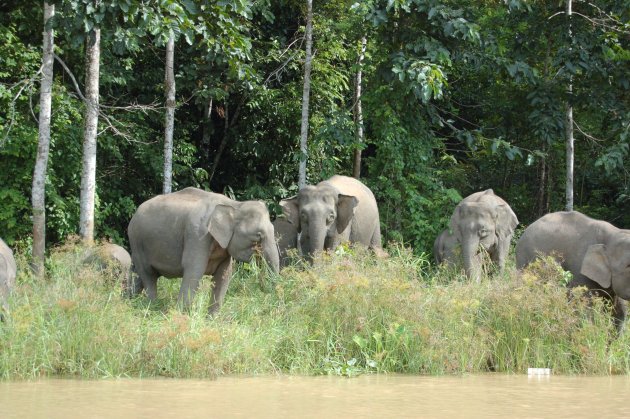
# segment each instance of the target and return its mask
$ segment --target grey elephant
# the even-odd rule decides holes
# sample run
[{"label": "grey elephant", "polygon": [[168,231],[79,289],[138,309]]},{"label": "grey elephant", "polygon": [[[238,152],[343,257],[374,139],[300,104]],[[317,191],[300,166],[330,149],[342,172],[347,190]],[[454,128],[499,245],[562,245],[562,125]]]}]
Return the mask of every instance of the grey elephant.
[{"label": "grey elephant", "polygon": [[7,311],[7,299],[14,286],[17,272],[17,265],[12,251],[2,239],[0,239],[0,320],[3,320],[3,316],[2,311]]},{"label": "grey elephant", "polygon": [[119,281],[124,288],[129,288],[129,284],[132,261],[131,257],[125,248],[116,244],[105,242],[88,250],[87,254],[83,262],[87,264],[94,264],[99,270],[104,271],[110,269],[114,275]]},{"label": "grey elephant", "polygon": [[457,259],[458,243],[456,236],[447,228],[441,232],[435,240],[433,248],[434,257],[437,264],[445,263],[448,264],[454,264]]},{"label": "grey elephant", "polygon": [[630,230],[620,229],[607,222],[591,218],[577,211],[550,213],[540,218],[525,229],[516,246],[516,263],[518,269],[522,269],[540,255],[554,255],[564,269],[572,273],[573,277],[569,283],[569,287],[585,286],[589,291],[589,295],[602,297],[610,301],[613,307],[613,314],[617,328],[621,329],[626,316],[626,303],[620,299],[630,299]]},{"label": "grey elephant", "polygon": [[298,233],[295,225],[291,223],[284,217],[278,217],[273,222],[279,253],[280,261],[280,268],[288,265],[290,259],[288,254],[291,249],[297,249],[298,239]]},{"label": "grey elephant", "polygon": [[[518,224],[518,220],[508,203],[494,193],[491,188],[484,191],[474,193],[463,199],[456,207],[451,217],[450,224],[452,235],[442,236],[441,251],[436,254],[436,258],[445,259],[452,263],[462,262],[468,278],[480,282],[483,259],[482,251],[487,252],[493,262],[503,271],[511,240],[515,229]],[[456,246],[460,248],[459,252],[455,250]]]},{"label": "grey elephant", "polygon": [[381,238],[379,212],[375,198],[370,189],[358,180],[350,177],[335,175],[329,179],[321,182],[316,185],[308,185],[299,191],[298,195],[281,201],[282,208],[288,222],[292,224],[300,234],[299,243],[302,254],[310,258],[318,251],[333,249],[342,242],[360,243],[372,249],[380,256],[385,254],[381,246]]},{"label": "grey elephant", "polygon": [[170,278],[183,277],[177,302],[185,308],[189,306],[204,274],[213,275],[214,284],[209,314],[215,313],[220,308],[231,279],[232,267],[232,258],[247,262],[258,249],[275,273],[279,271],[279,258],[272,225],[266,205],[259,201],[237,202],[222,195],[190,187],[170,194],[157,196],[141,204],[129,223],[128,230],[134,269],[139,278],[134,281],[132,295],[138,294],[144,288],[150,300],[155,299],[157,294],[157,280],[160,275]]}]

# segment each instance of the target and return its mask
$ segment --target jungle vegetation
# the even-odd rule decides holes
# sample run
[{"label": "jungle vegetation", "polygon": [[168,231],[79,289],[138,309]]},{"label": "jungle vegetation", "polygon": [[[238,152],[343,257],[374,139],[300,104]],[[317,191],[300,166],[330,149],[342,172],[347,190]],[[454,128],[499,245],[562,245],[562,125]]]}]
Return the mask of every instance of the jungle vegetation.
[{"label": "jungle vegetation", "polygon": [[[418,254],[430,251],[433,239],[445,225],[456,202],[473,191],[492,188],[510,204],[524,225],[545,213],[564,209],[566,106],[572,104],[575,139],[574,208],[623,228],[630,227],[628,159],[630,121],[629,4],[627,0],[573,1],[573,16],[567,18],[565,1],[369,0],[365,1],[313,1],[313,52],[308,115],[307,183],[315,183],[336,173],[352,175],[356,150],[361,150],[360,176],[378,198],[385,241],[409,244]],[[298,180],[304,75],[306,2],[289,0],[161,1],[156,2],[67,0],[50,2],[57,8],[48,26],[55,34],[49,162],[46,174],[46,242],[50,246],[79,231],[87,49],[92,29],[100,28],[100,107],[98,115],[94,217],[95,236],[125,244],[127,224],[137,205],[162,191],[164,178],[165,60],[168,41],[174,39],[174,78],[176,87],[172,157],[172,190],[195,186],[227,194],[238,199],[264,199],[277,214],[279,199],[296,193]],[[43,2],[4,2],[0,20],[0,233],[9,244],[29,252],[32,233],[31,187],[38,140],[38,102],[42,62]],[[361,124],[357,122],[356,74],[361,73]]]},{"label": "jungle vegetation", "polygon": [[[454,373],[490,371],[523,372],[530,366],[551,367],[558,373],[630,373],[629,333],[617,337],[605,307],[597,300],[592,307],[578,294],[567,300],[566,273],[547,259],[518,276],[510,265],[504,275],[485,276],[480,285],[465,280],[459,273],[435,267],[429,254],[434,239],[446,225],[456,203],[471,192],[491,188],[509,203],[523,225],[566,206],[566,134],[571,127],[575,138],[574,209],[630,229],[630,178],[628,158],[630,138],[630,2],[626,0],[366,0],[362,1],[232,0],[54,0],[54,17],[44,21],[44,2],[6,1],[0,8],[0,236],[16,250],[20,272],[16,289],[9,301],[10,315],[0,328],[0,379],[56,375],[90,377],[134,376],[211,377],[228,373],[321,373],[350,375],[367,372]],[[81,263],[85,249],[74,242],[76,233],[127,245],[126,227],[138,204],[159,193],[194,186],[242,199],[262,199],[276,215],[279,200],[297,193],[300,162],[308,184],[339,174],[356,175],[373,190],[379,205],[384,242],[391,257],[380,261],[363,249],[344,246],[322,256],[307,270],[299,261],[275,275],[253,261],[238,265],[223,308],[217,318],[206,317],[211,281],[204,280],[194,307],[186,313],[176,308],[178,281],[161,281],[158,302],[123,298],[118,280]],[[41,141],[47,79],[50,83],[50,147],[44,174],[45,200],[31,200],[38,145]],[[35,254],[33,224],[41,203],[45,202],[46,281],[27,269]],[[50,30],[53,48],[52,77],[48,79],[42,33]],[[86,144],[96,151],[92,192],[85,161]],[[83,198],[94,200],[92,221],[82,209]],[[312,9],[312,46],[308,55],[307,16]]]}]

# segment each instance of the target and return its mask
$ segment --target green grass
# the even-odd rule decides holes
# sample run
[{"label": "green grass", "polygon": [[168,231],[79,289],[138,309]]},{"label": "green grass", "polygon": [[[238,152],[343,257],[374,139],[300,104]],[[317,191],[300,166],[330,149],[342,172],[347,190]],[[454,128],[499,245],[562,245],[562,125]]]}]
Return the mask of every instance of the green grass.
[{"label": "green grass", "polygon": [[120,284],[107,272],[102,273],[80,263],[84,251],[71,245],[55,250],[48,260],[48,278],[44,283],[27,274],[26,264],[22,262],[18,285],[9,302],[9,320],[0,326],[0,377],[7,380],[45,376],[106,377],[213,377],[224,374],[263,374],[276,373],[353,375],[363,373],[459,374],[491,371],[522,373],[529,367],[550,367],[557,374],[630,374],[630,338],[627,333],[616,339],[611,319],[600,302],[590,309],[581,297],[568,301],[561,268],[549,261],[539,262],[521,276],[509,267],[504,275],[484,278],[480,285],[468,282],[457,271],[433,268],[425,256],[417,257],[402,246],[391,246],[389,259],[377,259],[365,249],[342,248],[317,260],[313,267],[293,266],[284,269],[280,275],[267,274],[265,268],[252,263],[238,265],[222,310],[214,319],[206,316],[212,282],[205,277],[192,309],[183,313],[175,307],[180,280],[159,279],[158,300],[152,304],[143,296],[130,300],[122,297]]}]

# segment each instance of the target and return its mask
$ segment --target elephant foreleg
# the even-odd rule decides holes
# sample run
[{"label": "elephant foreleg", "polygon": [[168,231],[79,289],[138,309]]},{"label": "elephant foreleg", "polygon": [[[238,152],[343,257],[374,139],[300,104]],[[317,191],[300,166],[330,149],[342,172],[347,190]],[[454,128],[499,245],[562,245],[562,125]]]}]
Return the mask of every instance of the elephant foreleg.
[{"label": "elephant foreleg", "polygon": [[214,284],[213,293],[213,300],[209,310],[209,315],[213,315],[221,306],[232,276],[232,258],[229,257],[219,265],[213,275]]},{"label": "elephant foreleg", "polygon": [[192,302],[200,283],[200,281],[204,273],[204,269],[200,268],[196,269],[195,268],[185,269],[178,297],[178,304],[184,309],[188,308]]},{"label": "elephant foreleg", "polygon": [[500,239],[497,245],[496,253],[493,258],[493,260],[497,265],[501,274],[504,272],[505,264],[509,251],[512,236],[511,235],[503,239]]}]

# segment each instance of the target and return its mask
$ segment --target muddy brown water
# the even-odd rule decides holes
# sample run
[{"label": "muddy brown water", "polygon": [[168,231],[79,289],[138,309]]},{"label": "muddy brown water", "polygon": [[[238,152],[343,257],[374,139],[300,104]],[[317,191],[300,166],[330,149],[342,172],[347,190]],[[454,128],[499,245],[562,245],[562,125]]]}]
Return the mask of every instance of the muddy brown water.
[{"label": "muddy brown water", "polygon": [[416,418],[630,418],[630,377],[571,377],[563,376],[529,377],[521,375],[487,375],[435,377],[384,375],[373,376],[366,375],[354,378],[281,376],[277,377],[222,377],[216,380],[126,379],[93,381],[62,379],[0,383],[0,418],[192,418]]}]

